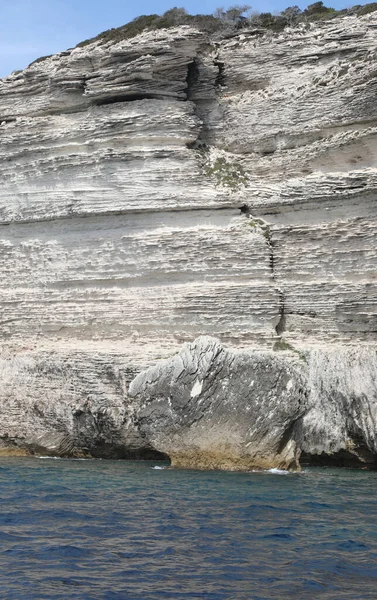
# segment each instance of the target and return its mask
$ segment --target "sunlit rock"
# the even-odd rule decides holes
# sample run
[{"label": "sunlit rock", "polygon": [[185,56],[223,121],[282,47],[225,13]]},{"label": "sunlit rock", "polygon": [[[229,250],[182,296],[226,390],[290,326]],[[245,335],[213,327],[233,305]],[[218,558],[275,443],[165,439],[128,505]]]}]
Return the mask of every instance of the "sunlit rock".
[{"label": "sunlit rock", "polygon": [[[301,450],[307,458],[345,455],[371,467],[375,456],[377,294],[376,290],[377,204],[377,104],[375,100],[377,17],[375,12],[363,17],[347,16],[275,33],[244,29],[222,40],[186,26],[146,32],[129,40],[104,44],[97,42],[50,57],[0,81],[0,301],[1,377],[0,452],[44,452],[62,455],[145,456],[157,451],[170,456],[174,464],[223,468],[296,467]],[[213,359],[220,370],[223,363],[235,408],[233,414],[224,394],[209,397],[203,381],[184,371],[184,396],[192,410],[204,397],[206,409],[196,425],[179,405],[178,383],[168,379],[169,365],[175,364],[183,343],[204,335],[217,338],[222,358]],[[154,392],[171,389],[172,416],[165,411],[153,422]],[[286,378],[295,370],[291,392],[271,379],[279,368]],[[264,389],[271,416],[258,421]],[[225,380],[205,374],[211,389]],[[153,386],[146,381],[144,373],[153,373]],[[193,361],[202,342],[193,343]],[[226,363],[234,355],[237,369]],[[220,405],[211,413],[215,396]]]}]

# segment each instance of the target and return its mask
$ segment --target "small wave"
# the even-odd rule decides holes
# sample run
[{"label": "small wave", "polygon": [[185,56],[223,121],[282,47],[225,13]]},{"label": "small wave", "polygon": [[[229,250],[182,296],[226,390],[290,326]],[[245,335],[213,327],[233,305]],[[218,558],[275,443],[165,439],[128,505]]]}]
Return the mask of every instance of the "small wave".
[{"label": "small wave", "polygon": [[41,459],[61,460],[74,461],[88,461],[97,460],[101,460],[103,459],[83,458],[71,458],[67,457],[51,456],[36,456],[36,458]]},{"label": "small wave", "polygon": [[154,466],[150,468],[153,468],[151,469],[159,470],[163,470],[167,467],[161,466]]},{"label": "small wave", "polygon": [[290,474],[289,473],[289,471],[284,470],[276,468],[272,468],[265,471],[271,473],[273,474],[284,475]]}]

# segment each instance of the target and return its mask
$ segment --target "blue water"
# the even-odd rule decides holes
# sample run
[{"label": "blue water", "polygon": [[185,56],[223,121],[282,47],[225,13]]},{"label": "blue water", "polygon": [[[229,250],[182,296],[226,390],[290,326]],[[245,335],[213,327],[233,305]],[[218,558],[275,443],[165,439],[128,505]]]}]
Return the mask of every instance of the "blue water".
[{"label": "blue water", "polygon": [[0,598],[8,600],[55,599],[101,599],[112,600],[185,599],[234,600],[377,599],[377,473],[351,470],[313,469],[297,474],[203,472],[152,468],[156,463],[145,462],[31,459],[3,459],[0,468]]}]

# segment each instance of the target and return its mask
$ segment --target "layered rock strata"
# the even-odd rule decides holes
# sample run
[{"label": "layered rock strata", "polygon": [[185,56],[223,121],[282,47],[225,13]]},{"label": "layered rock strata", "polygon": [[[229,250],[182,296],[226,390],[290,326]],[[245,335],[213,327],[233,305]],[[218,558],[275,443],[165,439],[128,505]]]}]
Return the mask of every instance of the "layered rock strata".
[{"label": "layered rock strata", "polygon": [[50,57],[0,81],[0,344],[1,452],[34,452],[73,456],[169,456],[176,465],[223,468],[295,468],[303,451],[307,460],[332,456],[374,466],[376,451],[376,366],[377,108],[375,104],[377,16],[375,12],[364,17],[346,17],[277,34],[244,29],[223,40],[188,27],[146,32],[130,40],[104,44],[97,42]]}]

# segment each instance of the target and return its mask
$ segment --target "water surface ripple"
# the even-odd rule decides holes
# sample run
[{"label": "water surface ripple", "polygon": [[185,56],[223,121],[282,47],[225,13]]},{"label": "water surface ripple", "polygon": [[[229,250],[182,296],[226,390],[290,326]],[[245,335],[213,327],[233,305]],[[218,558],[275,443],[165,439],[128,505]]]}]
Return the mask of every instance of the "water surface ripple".
[{"label": "water surface ripple", "polygon": [[306,600],[364,600],[377,598],[377,473],[363,471],[314,469],[297,474],[203,472],[153,468],[154,462],[44,460],[31,459],[3,459],[0,466],[0,598],[8,600],[58,599],[145,600],[151,599]]}]

